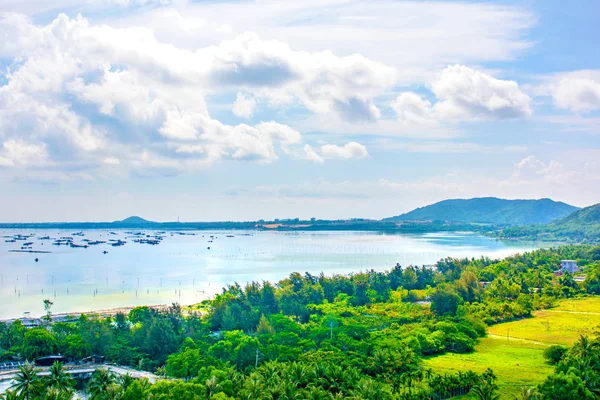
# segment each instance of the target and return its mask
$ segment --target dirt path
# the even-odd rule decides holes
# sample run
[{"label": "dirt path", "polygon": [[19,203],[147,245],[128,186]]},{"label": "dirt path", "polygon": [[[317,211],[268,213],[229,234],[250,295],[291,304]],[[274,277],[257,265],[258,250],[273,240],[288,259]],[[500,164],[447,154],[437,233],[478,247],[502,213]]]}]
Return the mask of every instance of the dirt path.
[{"label": "dirt path", "polygon": [[545,312],[556,313],[564,313],[575,314],[594,315],[600,315],[600,312],[577,311],[557,310],[542,310],[539,312],[547,313]]},{"label": "dirt path", "polygon": [[[530,343],[538,345],[548,346],[555,345],[555,343],[550,343],[544,342],[528,339],[510,336],[508,336],[508,342],[509,341],[518,341]],[[493,338],[506,340],[507,336],[505,335],[501,335],[489,334],[486,336]]]}]

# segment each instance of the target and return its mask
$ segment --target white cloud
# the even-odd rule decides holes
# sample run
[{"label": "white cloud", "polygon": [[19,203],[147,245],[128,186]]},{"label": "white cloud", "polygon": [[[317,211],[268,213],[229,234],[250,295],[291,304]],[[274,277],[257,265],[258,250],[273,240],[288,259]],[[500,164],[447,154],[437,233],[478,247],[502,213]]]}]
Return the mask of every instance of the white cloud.
[{"label": "white cloud", "polygon": [[531,115],[530,98],[519,87],[518,82],[497,79],[487,74],[462,65],[453,65],[446,68],[430,83],[431,89],[437,100],[433,105],[427,100],[422,99],[418,94],[410,92],[401,93],[391,104],[401,122],[416,124],[429,123],[433,120],[442,121],[450,121],[490,119],[509,119],[527,117]]},{"label": "white cloud", "polygon": [[[557,73],[539,77],[537,84],[531,85],[531,90],[536,96],[545,97],[550,97],[557,108],[566,109],[578,114],[583,114],[595,111],[600,110],[600,70],[576,70],[572,71]],[[568,120],[564,116],[556,117],[548,117],[545,118],[563,119]],[[593,124],[592,118],[588,120]]]},{"label": "white cloud", "polygon": [[320,155],[308,144],[307,143],[304,147],[304,154],[301,158],[312,161],[318,163],[324,163],[324,158]]},{"label": "white cloud", "polygon": [[367,150],[365,146],[359,143],[355,142],[349,142],[343,146],[339,146],[332,144],[327,144],[322,146],[320,150],[321,154],[324,158],[340,159],[344,159],[361,158],[368,156]]},{"label": "white cloud", "polygon": [[411,124],[413,123],[420,124],[428,122],[431,118],[433,112],[431,102],[423,99],[417,94],[410,92],[403,92],[392,102],[391,106],[396,113],[399,120]]},{"label": "white cloud", "polygon": [[446,119],[504,119],[526,117],[532,114],[529,96],[522,92],[517,82],[497,79],[487,74],[462,65],[453,65],[444,69],[437,79],[431,82],[432,91],[439,100],[434,106],[439,118]]},{"label": "white cloud", "polygon": [[515,164],[513,173],[511,180],[515,182],[529,182],[542,180],[548,182],[559,185],[563,184],[567,184],[572,180],[576,179],[580,173],[572,170],[567,170],[563,164],[555,160],[551,160],[547,163],[537,159],[534,155],[529,155]]},{"label": "white cloud", "polygon": [[2,149],[0,152],[0,165],[9,166],[38,166],[43,165],[46,161],[47,156],[46,145],[44,144],[37,144],[27,143],[22,140],[8,139],[2,145]]},{"label": "white cloud", "polygon": [[232,110],[233,114],[241,118],[252,118],[256,104],[255,99],[249,95],[238,92],[236,98],[236,100],[233,105]]},{"label": "white cloud", "polygon": [[589,76],[569,76],[560,78],[553,88],[552,98],[557,107],[570,110],[579,113],[583,113],[600,110],[600,70],[594,74],[589,74]]},{"label": "white cloud", "polygon": [[369,155],[365,146],[356,142],[350,142],[342,146],[331,144],[324,144],[315,149],[310,145],[306,144],[304,147],[302,152],[296,152],[295,155],[297,159],[303,159],[319,163],[324,163],[326,159],[342,159],[346,160],[353,159],[361,159]]},{"label": "white cloud", "polygon": [[[269,0],[250,2],[191,2],[179,11],[187,17],[206,18],[216,27],[227,24],[239,32],[253,31],[265,38],[276,38],[289,44],[296,49],[313,52],[329,49],[335,53],[345,55],[359,53],[370,59],[398,67],[402,83],[419,83],[430,76],[430,72],[450,63],[477,64],[489,61],[511,61],[533,44],[523,36],[536,22],[535,16],[523,7],[491,4],[487,2],[426,2],[383,0],[378,1],[340,0],[311,0],[299,2],[290,1]],[[126,25],[142,23],[153,28],[159,38],[177,37],[177,46],[196,46],[200,43],[210,43],[222,34],[205,32],[193,37],[189,37],[173,34],[177,27],[164,24],[154,16],[155,9],[143,14],[129,15],[116,22]]]},{"label": "white cloud", "polygon": [[217,47],[206,48],[201,51],[212,63],[209,77],[217,87],[244,87],[256,97],[266,99],[272,105],[285,105],[298,103],[315,113],[335,113],[349,120],[370,120],[379,118],[379,111],[371,100],[396,82],[396,70],[386,65],[375,62],[356,54],[340,58],[329,51],[313,53],[292,50],[286,43],[273,40],[261,40],[257,35],[247,32],[231,40],[224,41]]},{"label": "white cloud", "polygon": [[[264,41],[251,34],[194,52],[158,42],[148,30],[135,28],[124,30],[91,25],[83,18],[71,19],[62,15],[49,25],[38,28],[19,15],[3,19],[3,30],[19,32],[16,47],[3,47],[1,52],[23,60],[7,77],[8,83],[0,88],[0,129],[9,147],[12,139],[22,137],[28,141],[43,143],[48,158],[58,167],[65,165],[93,168],[108,164],[114,165],[180,170],[206,165],[220,158],[269,162],[277,159],[275,145],[279,144],[284,153],[290,153],[289,147],[301,143],[301,135],[297,130],[275,122],[263,122],[252,127],[247,125],[229,126],[210,117],[203,96],[224,85],[245,86],[272,102],[299,100],[315,112],[335,112],[341,104],[349,104],[350,108],[341,112],[348,114],[354,107],[367,118],[379,116],[377,109],[368,98],[392,81],[393,69],[357,56],[339,58],[330,53],[313,54],[293,51],[282,42]],[[250,117],[256,103],[252,95],[240,93],[234,107],[235,114]],[[337,150],[329,149],[333,156],[351,158],[361,154],[354,144]],[[26,165],[11,156],[2,155],[2,165]],[[364,89],[364,98],[355,97],[354,88]],[[140,159],[131,156],[137,152],[145,155]]]},{"label": "white cloud", "polygon": [[[265,99],[269,105],[298,104],[317,114],[336,115],[349,121],[376,120],[381,113],[371,100],[395,82],[396,69],[358,55],[339,57],[328,51],[313,53],[293,50],[283,42],[262,40],[254,34],[247,33],[213,46],[190,50],[158,41],[151,30],[144,28],[117,29],[106,25],[93,25],[81,17],[72,19],[62,14],[47,26],[36,26],[22,16],[11,14],[1,19],[0,29],[10,37],[9,44],[0,45],[0,54],[19,61],[6,76],[8,83],[0,88],[0,132],[6,139],[17,138],[47,144],[47,157],[57,165],[69,163],[69,168],[99,168],[108,159],[118,159],[123,168],[142,166],[131,153],[149,154],[147,159],[168,161],[169,167],[182,170],[204,166],[220,158],[269,162],[277,159],[277,146],[285,153],[291,153],[290,146],[301,144],[301,136],[297,130],[275,122],[264,122],[253,126],[224,124],[210,117],[205,101],[206,95],[226,90],[239,90],[233,112],[243,117],[250,117],[258,99]],[[352,143],[342,148],[333,147],[325,150],[333,157],[351,158],[363,155],[363,149]],[[192,28],[202,27],[202,20],[187,23]],[[150,168],[158,163],[148,162]]]}]

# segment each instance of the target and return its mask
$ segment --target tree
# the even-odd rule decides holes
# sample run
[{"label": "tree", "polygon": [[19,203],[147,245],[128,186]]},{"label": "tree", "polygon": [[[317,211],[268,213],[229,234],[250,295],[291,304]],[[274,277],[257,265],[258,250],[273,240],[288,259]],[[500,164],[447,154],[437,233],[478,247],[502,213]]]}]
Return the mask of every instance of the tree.
[{"label": "tree", "polygon": [[51,320],[51,308],[53,304],[53,302],[48,299],[44,299],[46,300],[43,300],[44,308],[46,314],[44,317],[44,319],[48,322],[52,321]]},{"label": "tree", "polygon": [[40,379],[37,375],[38,371],[32,363],[26,363],[20,367],[15,377],[15,382],[12,388],[23,400],[35,399],[40,393],[42,389],[42,383]]},{"label": "tree", "polygon": [[90,394],[92,399],[102,399],[106,398],[108,392],[110,387],[116,384],[116,378],[114,374],[108,370],[104,368],[100,368],[95,371],[92,376],[88,384],[88,391]]},{"label": "tree", "polygon": [[145,395],[146,389],[143,384],[143,383],[138,380],[134,380],[125,391],[123,396],[123,400],[142,400],[147,398],[146,393]]},{"label": "tree", "polygon": [[537,392],[535,388],[529,388],[523,387],[518,398],[518,400],[535,400],[539,398],[539,394]]},{"label": "tree", "polygon": [[5,392],[0,394],[0,400],[20,400],[23,398],[14,390],[6,390]]},{"label": "tree", "polygon": [[571,372],[567,373],[560,372],[560,373],[549,376],[538,388],[539,393],[544,400],[562,400],[567,399],[590,400],[598,398],[594,394],[587,389],[585,383],[582,379]]},{"label": "tree", "polygon": [[564,347],[559,345],[552,345],[545,349],[543,353],[544,358],[551,364],[557,364],[563,357],[567,351],[568,350]]},{"label": "tree", "polygon": [[167,356],[175,351],[177,347],[177,338],[173,328],[172,324],[163,318],[154,318],[151,323],[146,337],[144,343],[144,348],[150,357],[155,361],[162,365]]},{"label": "tree", "polygon": [[479,384],[474,386],[471,390],[471,392],[477,400],[498,400],[501,396],[495,393],[498,388],[493,379],[486,379]]},{"label": "tree", "polygon": [[265,313],[278,313],[278,304],[275,295],[275,290],[271,283],[267,282],[263,282],[261,294],[261,300],[263,309]]},{"label": "tree", "polygon": [[50,375],[48,379],[48,384],[51,388],[55,389],[59,392],[66,393],[70,393],[74,386],[74,382],[68,375],[65,371],[61,362],[55,361],[50,370]]},{"label": "tree", "polygon": [[260,319],[256,331],[257,334],[266,334],[273,335],[275,332],[273,328],[270,324],[267,318],[266,318],[264,314],[263,314]]},{"label": "tree", "polygon": [[91,346],[78,334],[70,334],[65,337],[63,341],[62,347],[64,354],[75,359],[80,360],[92,354]]},{"label": "tree", "polygon": [[26,331],[23,342],[22,353],[25,359],[30,360],[34,360],[39,357],[48,355],[53,353],[57,344],[55,337],[44,328],[31,328]]},{"label": "tree", "polygon": [[69,400],[73,399],[73,393],[70,391],[62,391],[58,389],[50,387],[48,387],[45,392],[43,396],[43,400]]},{"label": "tree", "polygon": [[447,284],[443,284],[439,286],[431,297],[431,310],[438,315],[442,316],[447,315],[456,315],[457,308],[461,304],[462,300],[455,290],[451,285]]}]

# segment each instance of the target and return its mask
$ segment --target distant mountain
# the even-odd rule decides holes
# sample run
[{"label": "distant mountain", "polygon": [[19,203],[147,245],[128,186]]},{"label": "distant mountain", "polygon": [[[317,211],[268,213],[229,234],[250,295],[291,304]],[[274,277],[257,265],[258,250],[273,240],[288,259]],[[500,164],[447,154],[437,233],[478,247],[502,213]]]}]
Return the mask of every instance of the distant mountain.
[{"label": "distant mountain", "polygon": [[509,225],[531,225],[548,223],[566,216],[580,209],[562,202],[557,202],[547,198],[536,200],[510,200],[491,197],[484,198],[462,199],[445,200],[428,206],[418,208],[410,212],[398,216],[385,219],[384,221],[434,221],[438,220],[452,222]]},{"label": "distant mountain", "polygon": [[151,224],[155,223],[153,221],[149,221],[138,216],[132,216],[120,221],[114,221],[113,224],[119,224],[136,225],[147,224]]},{"label": "distant mountain", "polygon": [[513,239],[525,239],[545,241],[557,241],[597,243],[600,242],[600,204],[596,204],[579,210],[561,219],[545,225],[529,226],[509,228],[499,233],[501,237]]}]

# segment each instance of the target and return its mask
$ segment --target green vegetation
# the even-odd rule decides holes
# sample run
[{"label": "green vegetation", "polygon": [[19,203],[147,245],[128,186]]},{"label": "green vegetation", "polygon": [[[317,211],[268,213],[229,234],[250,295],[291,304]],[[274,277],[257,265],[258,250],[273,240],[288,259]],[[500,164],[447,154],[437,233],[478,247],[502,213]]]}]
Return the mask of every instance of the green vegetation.
[{"label": "green vegetation", "polygon": [[573,345],[583,336],[590,336],[599,328],[600,297],[588,297],[580,299],[559,300],[557,306],[549,310],[532,311],[532,317],[493,325],[488,328],[488,337],[482,339],[475,347],[475,353],[459,354],[448,353],[440,356],[424,358],[423,366],[438,372],[455,373],[459,371],[470,371],[481,372],[490,367],[497,376],[497,384],[502,398],[511,399],[519,396],[522,388],[536,386],[542,383],[553,371],[552,365],[556,364],[561,360],[568,349],[565,345]]},{"label": "green vegetation", "polygon": [[[550,310],[536,311],[532,313],[534,318],[510,322],[493,326],[489,330],[489,334],[499,336],[506,336],[507,334],[512,338],[522,339],[549,344],[572,345],[582,335],[590,335],[597,329],[600,322],[600,305],[597,298],[593,298],[593,304],[599,305],[595,312],[586,314],[559,311],[555,309]],[[582,302],[580,299],[569,303],[576,304]]]},{"label": "green vegetation", "polygon": [[[212,300],[203,302],[186,315],[178,304],[159,310],[146,307],[135,308],[127,315],[117,314],[113,319],[82,315],[75,323],[57,323],[47,319],[41,327],[26,329],[19,321],[0,325],[0,357],[4,360],[30,360],[57,352],[76,360],[91,355],[104,355],[108,361],[150,371],[173,378],[153,384],[143,380],[120,381],[108,371],[98,371],[85,387],[92,399],[350,399],[443,399],[466,394],[481,399],[493,399],[510,385],[512,394],[541,382],[552,368],[544,362],[544,346],[521,339],[504,341],[493,336],[485,337],[488,326],[504,332],[502,323],[535,321],[538,313],[563,301],[597,292],[597,282],[593,279],[577,284],[570,275],[556,276],[561,259],[575,259],[591,276],[600,272],[600,247],[581,245],[534,251],[502,260],[444,258],[431,268],[398,265],[387,272],[367,271],[350,275],[318,276],[295,273],[276,284],[252,282],[244,286],[230,285]],[[68,385],[37,378],[26,365],[21,372],[28,386],[15,386],[10,395],[26,398],[29,388],[38,396],[70,398]],[[582,378],[554,378],[580,393]],[[557,368],[570,356],[553,355]],[[541,393],[551,383],[544,381],[539,387]],[[574,315],[562,311],[549,316]],[[199,309],[206,313],[190,312]]]},{"label": "green vegetation", "polygon": [[455,373],[459,371],[469,371],[482,372],[489,368],[493,370],[497,377],[497,384],[500,390],[501,398],[512,399],[517,396],[523,387],[531,387],[541,383],[553,370],[552,366],[547,363],[543,356],[545,346],[524,341],[508,341],[504,338],[486,337],[475,347],[475,352],[467,354],[448,354],[427,358],[423,361],[423,365],[439,373]]},{"label": "green vegetation", "polygon": [[581,209],[561,219],[545,225],[516,227],[504,229],[500,234],[500,237],[511,239],[549,241],[559,241],[583,243],[596,243],[600,241],[600,203],[592,206]]},{"label": "green vegetation", "polygon": [[530,200],[509,200],[490,197],[486,198],[460,199],[445,200],[434,204],[416,209],[408,213],[386,219],[390,221],[446,221],[466,223],[478,223],[496,225],[531,225],[547,223],[565,217],[578,210],[578,208],[561,202],[556,202],[550,199]]}]

